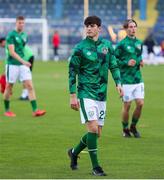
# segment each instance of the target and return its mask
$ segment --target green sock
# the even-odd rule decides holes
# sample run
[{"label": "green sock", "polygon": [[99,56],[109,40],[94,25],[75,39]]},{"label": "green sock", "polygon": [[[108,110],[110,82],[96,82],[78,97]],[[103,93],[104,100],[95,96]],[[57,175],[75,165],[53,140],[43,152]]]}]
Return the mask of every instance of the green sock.
[{"label": "green sock", "polygon": [[136,126],[137,123],[139,119],[132,117],[132,120],[131,125]]},{"label": "green sock", "polygon": [[9,100],[4,100],[5,111],[7,112],[8,110],[9,112],[10,102]]},{"label": "green sock", "polygon": [[32,100],[31,103],[32,109],[34,113],[37,109],[37,104],[36,100]]},{"label": "green sock", "polygon": [[93,168],[98,167],[96,166],[100,166],[99,165],[97,157],[97,141],[98,135],[95,133],[88,132],[87,141],[87,145],[88,149],[92,164]]},{"label": "green sock", "polygon": [[88,133],[84,135],[81,139],[79,144],[74,148],[73,149],[73,153],[77,156],[81,151],[87,147],[87,137]]},{"label": "green sock", "polygon": [[128,122],[126,122],[122,121],[123,130],[124,129],[128,129]]}]

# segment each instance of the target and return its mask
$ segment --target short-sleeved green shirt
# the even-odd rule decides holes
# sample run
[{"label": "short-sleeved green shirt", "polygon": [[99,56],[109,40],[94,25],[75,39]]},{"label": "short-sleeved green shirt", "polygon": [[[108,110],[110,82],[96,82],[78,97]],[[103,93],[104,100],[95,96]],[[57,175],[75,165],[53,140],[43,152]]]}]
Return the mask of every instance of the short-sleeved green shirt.
[{"label": "short-sleeved green shirt", "polygon": [[[15,30],[14,30],[12,31],[7,35],[6,42],[6,46],[7,50],[9,45],[14,45],[15,51],[22,59],[24,56],[24,47],[27,41],[27,34],[24,32],[19,33]],[[10,54],[10,52],[7,57],[7,64],[20,65],[22,64],[17,60],[13,58]]]},{"label": "short-sleeved green shirt", "polygon": [[[141,73],[140,68],[140,63],[142,59],[142,43],[139,39],[135,38],[131,38],[127,36],[127,37],[120,41],[116,47],[115,51],[115,55],[117,59],[118,64],[120,69],[121,77],[122,84],[137,84],[141,82],[143,82]],[[128,65],[128,63],[130,59],[134,59],[136,62],[135,66],[132,67]]]},{"label": "short-sleeved green shirt", "polygon": [[105,101],[106,99],[108,79],[108,70],[110,70],[112,74],[114,80],[116,84],[121,84],[120,76],[120,72],[114,55],[114,51],[112,46],[110,42],[104,39],[99,38],[96,42],[89,38],[87,38],[83,40],[75,47],[73,52],[70,58],[69,71],[69,85],[70,93],[76,93],[76,76],[78,76],[78,98],[87,98],[100,101]]}]

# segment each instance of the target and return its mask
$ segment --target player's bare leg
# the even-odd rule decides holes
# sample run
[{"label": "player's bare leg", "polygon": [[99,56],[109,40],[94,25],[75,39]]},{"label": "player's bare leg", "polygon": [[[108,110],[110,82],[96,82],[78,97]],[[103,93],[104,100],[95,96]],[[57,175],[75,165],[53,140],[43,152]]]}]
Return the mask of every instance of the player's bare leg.
[{"label": "player's bare leg", "polygon": [[29,100],[30,100],[33,112],[33,116],[36,116],[34,117],[38,116],[42,116],[47,112],[44,110],[39,110],[37,106],[36,97],[35,92],[32,81],[30,80],[26,80],[23,82],[25,87],[28,91]]},{"label": "player's bare leg", "polygon": [[5,112],[4,115],[8,117],[14,117],[17,115],[11,111],[10,110],[10,97],[12,93],[13,84],[7,82],[6,85],[6,87],[3,95],[4,99]]},{"label": "player's bare leg", "polygon": [[132,120],[131,124],[130,131],[133,133],[134,137],[139,138],[140,137],[140,133],[137,131],[136,126],[138,122],[141,115],[143,104],[144,106],[144,100],[142,99],[137,99],[135,100],[136,106],[136,107],[133,113]]},{"label": "player's bare leg", "polygon": [[131,106],[131,102],[124,102],[122,110],[122,120],[123,132],[123,136],[126,137],[131,137],[131,136],[128,125],[129,121],[129,111]]}]

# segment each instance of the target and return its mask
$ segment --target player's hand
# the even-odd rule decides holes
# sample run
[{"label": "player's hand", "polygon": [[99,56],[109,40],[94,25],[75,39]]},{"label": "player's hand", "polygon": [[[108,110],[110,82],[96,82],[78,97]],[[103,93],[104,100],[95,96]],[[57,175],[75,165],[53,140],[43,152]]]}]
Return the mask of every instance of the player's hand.
[{"label": "player's hand", "polygon": [[143,67],[144,65],[144,63],[142,59],[140,62],[140,66]]},{"label": "player's hand", "polygon": [[124,94],[122,86],[120,84],[116,86],[116,88],[121,98],[122,97],[123,97]]},{"label": "player's hand", "polygon": [[77,100],[76,94],[71,94],[70,97],[70,105],[72,109],[78,111],[80,106],[79,103],[78,98]]},{"label": "player's hand", "polygon": [[136,61],[134,59],[130,59],[128,62],[128,65],[133,67],[134,65],[135,67]]},{"label": "player's hand", "polygon": [[24,61],[23,64],[24,65],[28,67],[32,66],[30,65],[32,64],[26,61]]}]

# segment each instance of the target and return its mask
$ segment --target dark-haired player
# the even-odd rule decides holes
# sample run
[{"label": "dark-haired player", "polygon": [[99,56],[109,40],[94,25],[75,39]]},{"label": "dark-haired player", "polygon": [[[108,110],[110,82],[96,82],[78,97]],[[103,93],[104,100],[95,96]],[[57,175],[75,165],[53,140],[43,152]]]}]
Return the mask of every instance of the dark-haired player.
[{"label": "dark-haired player", "polygon": [[[106,175],[103,170],[98,161],[97,153],[98,149],[97,142],[98,137],[100,137],[102,129],[104,122],[106,110],[106,102],[108,79],[108,70],[110,70],[116,85],[116,87],[121,97],[123,94],[121,84],[119,68],[118,68],[111,43],[107,40],[99,38],[99,34],[101,30],[101,19],[96,16],[90,16],[85,19],[84,23],[86,34],[86,38],[76,45],[72,54],[70,58],[69,71],[69,77],[70,99],[70,105],[72,109],[76,110],[80,110],[81,122],[86,125],[87,132],[81,138],[80,142],[75,146],[68,151],[69,156],[71,160],[70,167],[74,170],[78,169],[77,163],[77,159],[80,152],[87,147],[90,157],[92,164],[92,171],[93,175],[102,176]],[[76,92],[76,76],[78,79],[78,89]],[[76,94],[78,90],[78,96]]]}]

